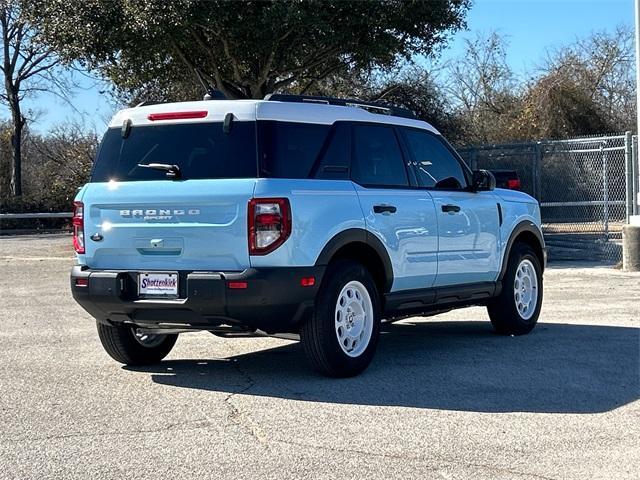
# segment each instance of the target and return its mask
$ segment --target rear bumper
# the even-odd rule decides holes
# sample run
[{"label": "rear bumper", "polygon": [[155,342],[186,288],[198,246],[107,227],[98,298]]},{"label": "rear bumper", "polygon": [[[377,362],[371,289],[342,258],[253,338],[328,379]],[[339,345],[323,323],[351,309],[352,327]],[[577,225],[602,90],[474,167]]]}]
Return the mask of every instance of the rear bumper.
[{"label": "rear bumper", "polygon": [[[309,315],[314,305],[314,300],[325,270],[323,266],[308,267],[248,269],[242,272],[179,272],[179,299],[140,299],[137,292],[137,271],[107,270],[93,270],[86,267],[74,266],[71,272],[71,289],[74,299],[98,321],[109,324],[127,322],[142,326],[211,328],[223,324],[240,326],[272,333],[296,332],[300,323]],[[231,289],[227,286],[230,281],[247,283],[247,289]],[[315,277],[314,286],[302,287],[300,281],[302,277]],[[86,279],[86,286],[78,286],[77,279]]]}]

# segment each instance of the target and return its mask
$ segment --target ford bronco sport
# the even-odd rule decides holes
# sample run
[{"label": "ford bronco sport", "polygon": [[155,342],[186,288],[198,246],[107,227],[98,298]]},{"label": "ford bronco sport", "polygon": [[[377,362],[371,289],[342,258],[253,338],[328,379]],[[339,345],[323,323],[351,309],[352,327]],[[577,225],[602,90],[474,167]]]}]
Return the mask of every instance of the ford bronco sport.
[{"label": "ford bronco sport", "polygon": [[80,190],[74,202],[73,242],[77,257],[71,273],[71,288],[75,300],[97,320],[98,335],[109,356],[129,366],[158,362],[170,352],[180,333],[202,329],[220,336],[299,335],[312,365],[327,376],[349,376],[363,371],[371,361],[380,335],[381,321],[433,314],[469,305],[486,305],[494,328],[500,334],[522,335],[534,329],[542,304],[545,251],[538,203],[519,191],[496,189],[494,177],[487,171],[471,171],[435,128],[401,109],[349,100],[276,94],[262,100],[217,100],[140,106],[120,111],[113,118],[99,148],[89,183]]}]

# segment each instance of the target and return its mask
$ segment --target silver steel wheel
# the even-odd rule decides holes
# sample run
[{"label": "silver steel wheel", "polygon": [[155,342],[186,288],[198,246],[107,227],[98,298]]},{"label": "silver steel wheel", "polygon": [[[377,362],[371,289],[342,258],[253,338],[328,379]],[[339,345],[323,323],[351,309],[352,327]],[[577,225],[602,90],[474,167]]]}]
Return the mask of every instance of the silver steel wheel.
[{"label": "silver steel wheel", "polygon": [[373,328],[373,305],[369,294],[365,286],[357,281],[350,281],[342,288],[337,300],[335,310],[335,330],[338,341],[344,353],[351,357],[358,357],[365,351],[371,339]]},{"label": "silver steel wheel", "polygon": [[148,333],[143,330],[133,327],[132,326],[132,331],[134,335],[135,340],[141,345],[148,348],[153,348],[158,346],[162,344],[165,339],[165,335],[156,334],[152,334]]},{"label": "silver steel wheel", "polygon": [[538,298],[538,283],[537,274],[533,264],[529,259],[523,259],[517,267],[514,283],[514,298],[515,304],[520,316],[523,320],[527,320],[531,318],[536,310]]}]

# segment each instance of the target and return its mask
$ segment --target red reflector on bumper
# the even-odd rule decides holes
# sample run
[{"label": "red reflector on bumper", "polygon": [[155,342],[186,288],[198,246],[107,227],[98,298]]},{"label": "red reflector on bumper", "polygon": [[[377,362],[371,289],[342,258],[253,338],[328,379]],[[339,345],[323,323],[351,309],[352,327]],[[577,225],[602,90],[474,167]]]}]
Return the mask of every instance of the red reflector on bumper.
[{"label": "red reflector on bumper", "polygon": [[79,287],[87,287],[88,285],[88,278],[76,278],[75,281],[75,285]]},{"label": "red reflector on bumper", "polygon": [[303,277],[300,282],[300,285],[303,287],[307,287],[314,286],[315,284],[315,277]]},{"label": "red reflector on bumper", "polygon": [[247,289],[248,287],[248,283],[246,282],[228,282],[228,284],[227,284],[229,289]]}]

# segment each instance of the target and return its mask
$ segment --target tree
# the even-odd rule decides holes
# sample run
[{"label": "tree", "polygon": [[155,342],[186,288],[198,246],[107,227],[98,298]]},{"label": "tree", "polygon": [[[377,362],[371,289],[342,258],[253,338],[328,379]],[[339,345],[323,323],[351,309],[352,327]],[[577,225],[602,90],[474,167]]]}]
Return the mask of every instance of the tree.
[{"label": "tree", "polygon": [[[589,104],[588,110],[600,116],[600,121],[587,123],[581,134],[594,133],[593,128],[607,128],[615,130],[632,130],[635,126],[635,83],[634,60],[635,62],[633,32],[629,26],[620,26],[613,32],[595,32],[585,38],[578,40],[573,44],[559,48],[550,54],[542,71],[542,76],[540,80],[548,83],[549,79],[555,79],[557,83],[563,83],[568,90],[579,91],[582,98],[581,108]],[[593,126],[589,131],[589,124]]]},{"label": "tree", "polygon": [[571,79],[567,73],[559,70],[547,74],[539,78],[529,86],[523,97],[523,106],[513,124],[511,135],[516,139],[567,138],[585,135],[610,133],[620,128],[613,123],[610,123],[604,111],[594,100],[585,88]]},{"label": "tree", "polygon": [[509,140],[510,127],[519,108],[519,84],[506,58],[506,50],[507,44],[505,38],[496,32],[485,34],[477,34],[475,39],[465,39],[465,49],[463,55],[446,65],[447,77],[443,87],[450,97],[459,130],[458,136],[463,143],[495,143]]},{"label": "tree", "polygon": [[553,51],[546,60],[538,76],[527,87],[523,95],[523,106],[515,126],[515,135],[525,138],[564,138],[574,136],[608,133],[635,129],[635,89],[633,33],[628,27],[618,27],[613,33],[596,32],[587,37]]},{"label": "tree", "polygon": [[383,74],[376,72],[369,74],[352,72],[346,75],[335,75],[316,83],[303,93],[318,95],[335,96],[345,98],[353,98],[401,107],[409,110],[414,113],[416,117],[432,124],[443,134],[450,138],[455,138],[457,134],[457,126],[454,118],[450,113],[451,107],[433,71],[416,64],[412,64],[390,74]]},{"label": "tree", "polygon": [[0,102],[6,104],[10,110],[12,123],[11,144],[12,156],[10,189],[13,196],[20,196],[22,192],[22,146],[23,134],[27,120],[21,109],[21,102],[28,96],[38,92],[49,91],[53,89],[63,87],[64,81],[55,73],[61,61],[51,48],[41,42],[37,32],[28,21],[23,9],[24,5],[19,0],[0,0],[0,31],[2,38],[0,57],[0,71],[3,76],[4,89],[0,91]]},{"label": "tree", "polygon": [[28,139],[29,155],[25,164],[27,176],[25,184],[25,192],[30,191],[42,204],[45,209],[54,209],[58,211],[64,211],[69,208],[78,188],[88,181],[89,176],[98,145],[98,138],[95,132],[86,130],[79,124],[63,124],[55,127],[45,135],[31,134]]},{"label": "tree", "polygon": [[191,94],[196,86],[194,71],[199,68],[228,98],[262,98],[265,94],[284,89],[302,89],[337,72],[369,71],[376,67],[386,69],[415,54],[428,54],[445,39],[448,33],[462,27],[464,15],[469,7],[469,0],[397,0],[353,1],[333,0],[228,2],[224,1],[178,0],[171,2],[160,0],[31,0],[30,5],[32,19],[42,27],[48,41],[67,59],[78,60],[112,80],[119,95],[129,98],[140,98],[140,92],[165,100],[185,100],[183,91]]}]

